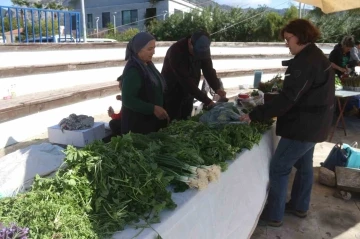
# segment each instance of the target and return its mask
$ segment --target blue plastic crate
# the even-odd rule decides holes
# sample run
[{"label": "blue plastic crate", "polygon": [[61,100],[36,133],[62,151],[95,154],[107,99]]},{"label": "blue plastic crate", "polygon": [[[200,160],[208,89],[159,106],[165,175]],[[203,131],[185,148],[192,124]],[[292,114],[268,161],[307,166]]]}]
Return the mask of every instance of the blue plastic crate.
[{"label": "blue plastic crate", "polygon": [[350,145],[344,144],[343,145],[343,149],[347,151],[348,159],[346,166],[348,168],[360,169],[360,149],[351,147]]},{"label": "blue plastic crate", "polygon": [[262,76],[263,72],[261,71],[255,71],[254,74],[254,88],[257,89],[259,85],[259,84],[261,81]]}]

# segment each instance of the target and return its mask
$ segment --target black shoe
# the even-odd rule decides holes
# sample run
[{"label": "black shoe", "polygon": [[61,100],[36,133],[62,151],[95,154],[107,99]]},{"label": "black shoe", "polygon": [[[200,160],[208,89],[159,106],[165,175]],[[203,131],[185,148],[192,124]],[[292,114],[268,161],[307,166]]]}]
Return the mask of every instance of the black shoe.
[{"label": "black shoe", "polygon": [[279,227],[283,225],[283,222],[281,221],[269,220],[266,212],[265,208],[260,216],[258,224],[261,226],[262,226]]},{"label": "black shoe", "polygon": [[286,203],[285,207],[285,211],[286,213],[290,213],[300,218],[304,218],[307,217],[308,212],[306,211],[296,210],[288,203]]}]

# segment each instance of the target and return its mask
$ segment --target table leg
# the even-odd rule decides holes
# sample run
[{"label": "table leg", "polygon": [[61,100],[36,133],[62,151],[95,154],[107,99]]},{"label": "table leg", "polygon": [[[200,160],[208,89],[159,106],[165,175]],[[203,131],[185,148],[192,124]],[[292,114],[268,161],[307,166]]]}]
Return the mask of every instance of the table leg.
[{"label": "table leg", "polygon": [[342,121],[342,125],[344,130],[345,136],[347,135],[346,130],[346,126],[345,121],[343,115],[345,109],[348,101],[348,97],[344,98],[345,101],[343,105],[342,105],[339,97],[337,97],[337,101],[339,109],[339,115],[330,135],[329,141],[331,142],[335,131],[338,126],[340,120]]},{"label": "table leg", "polygon": [[[347,136],[346,130],[346,126],[343,114],[347,104],[349,98],[347,97],[343,100],[345,100],[343,105],[341,109],[341,115],[340,113],[342,124],[344,131],[345,136]],[[340,101],[338,101],[339,106],[340,105]]]}]

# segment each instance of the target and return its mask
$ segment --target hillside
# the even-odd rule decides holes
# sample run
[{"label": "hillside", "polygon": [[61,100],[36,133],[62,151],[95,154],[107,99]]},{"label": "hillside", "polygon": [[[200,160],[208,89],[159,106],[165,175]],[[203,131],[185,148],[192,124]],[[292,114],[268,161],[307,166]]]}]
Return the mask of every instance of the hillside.
[{"label": "hillside", "polygon": [[[224,10],[228,11],[232,9],[234,7],[224,4],[219,4],[214,1],[204,0],[188,0],[186,1],[192,2],[199,5],[203,7],[207,7],[212,6],[214,7],[217,6]],[[44,4],[46,4],[52,2],[57,2],[55,3],[65,6],[63,7],[68,7],[72,5],[72,3],[78,1],[76,0],[26,0],[29,2],[40,2]],[[270,8],[270,11],[280,13],[278,14],[283,15],[288,8],[278,9]],[[251,8],[247,8],[244,10],[253,9]],[[305,9],[305,12],[309,11],[307,10],[309,9]]]}]

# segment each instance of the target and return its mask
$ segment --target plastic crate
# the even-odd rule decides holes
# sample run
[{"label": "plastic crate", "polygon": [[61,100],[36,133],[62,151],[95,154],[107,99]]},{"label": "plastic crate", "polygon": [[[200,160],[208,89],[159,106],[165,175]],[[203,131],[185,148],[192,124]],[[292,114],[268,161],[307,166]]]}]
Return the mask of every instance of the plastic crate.
[{"label": "plastic crate", "polygon": [[347,151],[348,155],[348,160],[346,166],[347,168],[360,169],[360,149],[352,147],[346,144],[343,144],[343,148]]}]

